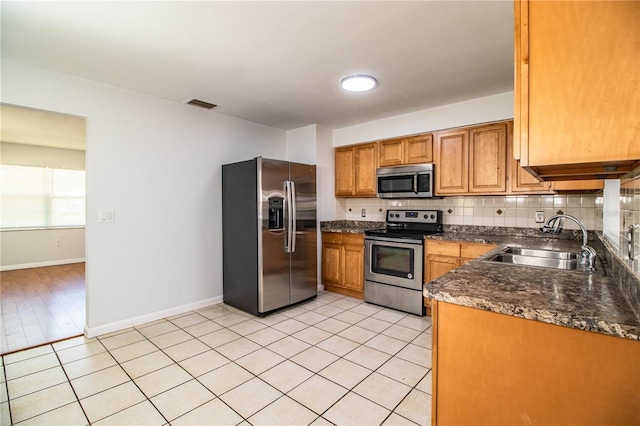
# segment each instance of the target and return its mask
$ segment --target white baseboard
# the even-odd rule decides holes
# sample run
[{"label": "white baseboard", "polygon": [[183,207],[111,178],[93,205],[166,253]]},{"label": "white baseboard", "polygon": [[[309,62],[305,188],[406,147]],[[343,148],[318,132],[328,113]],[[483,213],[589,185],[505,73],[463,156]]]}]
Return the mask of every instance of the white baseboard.
[{"label": "white baseboard", "polygon": [[0,267],[0,271],[6,271],[24,269],[34,268],[41,267],[62,265],[69,264],[85,262],[85,258],[78,258],[76,259],[65,259],[50,261],[30,263],[25,264],[9,265],[4,265]]},{"label": "white baseboard", "polygon": [[187,304],[168,309],[147,314],[136,317],[110,323],[93,327],[85,326],[84,331],[85,336],[89,338],[140,325],[153,321],[177,315],[199,309],[209,306],[222,303],[223,297],[220,296],[212,298],[206,299],[198,302]]}]

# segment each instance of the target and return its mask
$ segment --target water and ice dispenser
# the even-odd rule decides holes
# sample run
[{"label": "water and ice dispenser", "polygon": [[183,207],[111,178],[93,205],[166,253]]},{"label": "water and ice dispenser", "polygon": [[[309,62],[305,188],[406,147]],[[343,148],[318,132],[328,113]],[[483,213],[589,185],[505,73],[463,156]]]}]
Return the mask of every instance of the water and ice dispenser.
[{"label": "water and ice dispenser", "polygon": [[275,196],[268,199],[269,215],[268,230],[284,230],[284,198]]}]

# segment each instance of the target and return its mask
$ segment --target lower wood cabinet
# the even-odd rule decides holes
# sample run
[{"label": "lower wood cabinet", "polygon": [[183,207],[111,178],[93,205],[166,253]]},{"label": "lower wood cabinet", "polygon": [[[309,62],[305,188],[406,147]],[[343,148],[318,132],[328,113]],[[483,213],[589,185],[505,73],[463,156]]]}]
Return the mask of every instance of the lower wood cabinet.
[{"label": "lower wood cabinet", "polygon": [[[425,263],[424,278],[425,282],[433,280],[445,274],[459,266],[487,252],[496,247],[496,245],[480,243],[471,243],[450,241],[429,240],[425,242]],[[431,300],[428,298],[424,298],[424,303],[427,310],[427,315],[431,315]]]},{"label": "lower wood cabinet", "polygon": [[593,332],[589,332],[438,301],[433,301],[433,348],[432,425],[517,425],[640,425],[640,342]]},{"label": "lower wood cabinet", "polygon": [[364,299],[364,234],[332,232],[322,232],[322,281],[326,290]]}]

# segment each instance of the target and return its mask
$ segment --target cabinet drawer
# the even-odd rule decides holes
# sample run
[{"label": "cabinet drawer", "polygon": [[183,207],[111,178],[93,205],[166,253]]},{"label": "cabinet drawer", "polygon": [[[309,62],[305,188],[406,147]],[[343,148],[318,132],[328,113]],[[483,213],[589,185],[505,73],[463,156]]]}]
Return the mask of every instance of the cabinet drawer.
[{"label": "cabinet drawer", "polygon": [[346,233],[342,234],[342,244],[347,244],[364,246],[364,235],[362,234],[349,233]]},{"label": "cabinet drawer", "polygon": [[460,243],[456,243],[439,241],[426,241],[426,254],[432,255],[440,255],[456,257],[460,257]]},{"label": "cabinet drawer", "polygon": [[491,244],[477,243],[479,244],[471,243],[461,244],[460,251],[460,257],[472,259],[481,255],[487,252],[496,247],[496,246]]},{"label": "cabinet drawer", "polygon": [[338,232],[322,232],[322,242],[325,243],[342,244],[343,238],[343,234]]}]

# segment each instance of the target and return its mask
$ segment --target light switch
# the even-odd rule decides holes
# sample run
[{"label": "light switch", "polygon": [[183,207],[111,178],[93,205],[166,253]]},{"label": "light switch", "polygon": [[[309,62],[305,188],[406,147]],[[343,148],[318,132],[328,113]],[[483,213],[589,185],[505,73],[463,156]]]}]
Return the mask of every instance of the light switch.
[{"label": "light switch", "polygon": [[114,221],[114,210],[112,209],[101,209],[103,210],[99,210],[99,222],[102,223],[113,223]]}]

